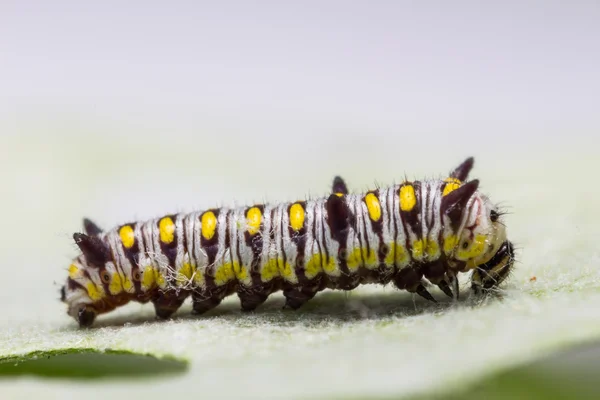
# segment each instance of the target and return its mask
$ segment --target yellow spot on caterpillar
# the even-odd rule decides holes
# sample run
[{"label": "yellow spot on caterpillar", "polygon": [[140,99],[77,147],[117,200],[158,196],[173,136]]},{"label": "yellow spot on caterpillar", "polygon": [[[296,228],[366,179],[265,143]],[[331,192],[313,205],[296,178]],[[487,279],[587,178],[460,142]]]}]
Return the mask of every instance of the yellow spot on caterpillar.
[{"label": "yellow spot on caterpillar", "polygon": [[173,221],[170,217],[165,217],[160,220],[159,224],[160,240],[165,244],[169,244],[173,242],[174,238],[175,229],[175,225]]},{"label": "yellow spot on caterpillar", "polygon": [[294,231],[299,231],[304,225],[305,214],[304,209],[301,204],[295,203],[290,208],[289,216],[290,218],[290,225]]},{"label": "yellow spot on caterpillar", "polygon": [[408,254],[403,244],[397,243],[395,245],[395,262],[398,267],[401,267],[406,265],[409,261],[409,259]]},{"label": "yellow spot on caterpillar", "polygon": [[156,283],[160,288],[164,288],[166,283],[166,281],[163,275],[159,269],[160,268],[154,268],[154,278]]},{"label": "yellow spot on caterpillar", "polygon": [[262,216],[260,209],[256,207],[253,207],[248,210],[247,215],[247,220],[248,232],[253,235],[259,232]]},{"label": "yellow spot on caterpillar", "polygon": [[69,267],[69,277],[72,279],[74,279],[78,277],[79,273],[79,269],[76,265],[72,264]]},{"label": "yellow spot on caterpillar", "polygon": [[376,268],[378,265],[378,261],[376,253],[373,248],[368,250],[365,247],[363,250],[363,256],[365,260],[365,264],[366,268]]},{"label": "yellow spot on caterpillar", "polygon": [[124,247],[128,249],[132,248],[135,243],[135,237],[133,229],[130,225],[125,225],[120,229],[119,234],[122,243]]},{"label": "yellow spot on caterpillar", "polygon": [[261,272],[261,278],[263,282],[268,282],[275,278],[279,276],[279,263],[283,263],[283,260],[274,258],[268,260],[263,266]]},{"label": "yellow spot on caterpillar", "polygon": [[380,220],[381,216],[381,208],[380,203],[376,196],[372,193],[368,193],[365,197],[365,201],[368,211],[370,217],[372,221],[376,222]]},{"label": "yellow spot on caterpillar", "polygon": [[311,279],[318,275],[318,274],[322,272],[321,260],[321,256],[320,254],[316,254],[310,258],[306,264],[305,269],[305,274],[308,279]]},{"label": "yellow spot on caterpillar", "polygon": [[361,249],[360,248],[356,248],[354,249],[348,253],[347,262],[348,269],[351,271],[356,271],[362,263]]},{"label": "yellow spot on caterpillar", "polygon": [[132,293],[134,288],[133,285],[132,281],[126,276],[124,275],[120,275],[122,281],[122,285],[125,292]]},{"label": "yellow spot on caterpillar", "polygon": [[364,248],[356,248],[349,252],[347,259],[347,266],[350,271],[356,271],[359,267],[363,265],[363,259],[365,268],[374,268],[378,266],[378,262],[377,257],[375,251],[371,248],[368,252],[366,247]]},{"label": "yellow spot on caterpillar", "polygon": [[[477,267],[477,266],[488,262],[495,256],[495,252],[493,252],[493,248],[488,247],[487,252],[482,255],[474,259],[468,261],[466,266],[470,269]],[[497,268],[501,269],[503,264],[499,264]],[[491,271],[495,271],[494,267]]]},{"label": "yellow spot on caterpillar", "polygon": [[243,265],[241,265],[237,262],[234,262],[233,265],[234,272],[236,277],[239,281],[243,281],[247,280],[249,275],[247,267]]},{"label": "yellow spot on caterpillar", "polygon": [[193,273],[193,269],[190,263],[184,263],[180,269],[180,273],[188,279],[191,279]]},{"label": "yellow spot on caterpillar", "polygon": [[188,284],[189,284],[193,274],[193,268],[191,264],[186,262],[187,263],[183,263],[179,270],[176,281],[179,286],[184,286]]},{"label": "yellow spot on caterpillar", "polygon": [[100,300],[103,296],[103,290],[98,288],[94,283],[90,282],[86,283],[86,287],[88,295],[92,301],[96,301]]},{"label": "yellow spot on caterpillar", "polygon": [[109,292],[113,295],[115,295],[123,291],[123,287],[122,282],[120,275],[115,273],[116,274],[112,274],[111,279],[111,280],[108,286],[109,288]]},{"label": "yellow spot on caterpillar", "polygon": [[455,235],[450,235],[444,238],[444,252],[448,255],[453,252],[456,246],[458,241],[458,237]]},{"label": "yellow spot on caterpillar", "polygon": [[325,262],[323,266],[323,270],[328,274],[333,275],[337,270],[338,272],[338,266],[335,258],[330,256]]},{"label": "yellow spot on caterpillar", "polygon": [[389,249],[388,252],[384,261],[386,265],[391,266],[395,265],[394,264],[395,256],[395,244],[393,243],[389,243],[388,248]]},{"label": "yellow spot on caterpillar", "polygon": [[400,202],[400,207],[402,211],[409,212],[415,207],[416,203],[416,198],[414,188],[412,185],[406,185],[401,187],[399,192]]},{"label": "yellow spot on caterpillar", "polygon": [[420,239],[418,239],[413,242],[411,246],[412,254],[413,258],[418,260],[422,259],[424,251],[425,245],[424,241]]},{"label": "yellow spot on caterpillar", "polygon": [[196,269],[195,270],[193,276],[194,283],[198,286],[203,286],[205,282],[204,281],[204,276],[202,272],[200,270]]},{"label": "yellow spot on caterpillar", "polygon": [[147,291],[154,287],[155,283],[156,283],[155,278],[155,272],[152,266],[148,266],[144,268],[143,273],[141,284],[143,291]]},{"label": "yellow spot on caterpillar", "polygon": [[202,236],[207,240],[212,239],[215,233],[217,224],[217,219],[215,215],[212,211],[208,211],[203,214],[201,219],[202,231]]},{"label": "yellow spot on caterpillar", "polygon": [[475,258],[482,254],[485,250],[486,236],[479,234],[481,235],[476,235],[470,247],[466,249],[459,248],[457,253],[457,257],[464,260],[467,259]]},{"label": "yellow spot on caterpillar", "polygon": [[447,195],[453,191],[459,188],[461,184],[461,181],[455,178],[448,178],[444,181],[447,182],[447,183],[443,191],[443,196]]},{"label": "yellow spot on caterpillar", "polygon": [[439,246],[436,240],[432,240],[428,239],[427,238],[425,251],[427,255],[430,260],[433,260],[438,258],[440,254],[440,251]]},{"label": "yellow spot on caterpillar", "polygon": [[293,272],[291,267],[289,263],[285,262],[285,264],[281,259],[278,265],[279,273],[284,279],[289,280],[293,277]]},{"label": "yellow spot on caterpillar", "polygon": [[220,286],[227,283],[232,280],[233,280],[235,276],[232,263],[225,263],[216,269],[214,278],[216,284]]}]

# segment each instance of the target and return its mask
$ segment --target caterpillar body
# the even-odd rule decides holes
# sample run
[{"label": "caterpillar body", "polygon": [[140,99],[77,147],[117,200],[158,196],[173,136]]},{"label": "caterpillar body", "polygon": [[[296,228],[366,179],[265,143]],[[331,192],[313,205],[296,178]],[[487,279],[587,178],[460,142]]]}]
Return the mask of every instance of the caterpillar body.
[{"label": "caterpillar body", "polygon": [[502,215],[491,201],[478,190],[479,180],[467,180],[474,161],[469,157],[443,180],[409,181],[359,194],[350,193],[341,177],[334,178],[331,194],[326,197],[281,204],[259,204],[247,207],[210,209],[199,212],[177,214],[142,222],[124,224],[105,232],[88,219],[84,219],[84,233],[75,233],[73,237],[81,252],[71,263],[66,283],[61,290],[61,300],[68,305],[68,313],[82,326],[90,326],[97,316],[132,301],[153,303],[158,318],[169,318],[190,295],[195,313],[201,314],[217,306],[226,296],[237,293],[243,310],[253,310],[265,301],[272,292],[283,291],[287,308],[297,309],[324,289],[350,290],[367,283],[392,284],[435,302],[426,286],[434,284],[450,297],[458,297],[457,274],[471,271],[472,290],[484,292],[497,287],[510,273],[514,259],[513,245],[507,240]]}]

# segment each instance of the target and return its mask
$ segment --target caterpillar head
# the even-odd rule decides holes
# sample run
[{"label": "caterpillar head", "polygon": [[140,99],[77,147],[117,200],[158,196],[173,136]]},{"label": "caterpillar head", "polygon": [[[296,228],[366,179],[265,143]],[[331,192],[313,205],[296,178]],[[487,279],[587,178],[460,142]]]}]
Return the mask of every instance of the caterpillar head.
[{"label": "caterpillar head", "polygon": [[[81,251],[80,255],[73,260],[69,268],[69,275],[65,284],[61,289],[61,300],[68,305],[67,313],[71,316],[82,326],[90,326],[98,314],[107,312],[129,301],[129,294],[123,291],[123,285],[124,277],[117,270],[113,262],[110,250],[97,231],[95,235],[79,233],[73,235],[74,240]],[[86,232],[90,233],[94,231],[86,226]]]},{"label": "caterpillar head", "polygon": [[445,220],[444,249],[448,258],[458,262],[463,271],[473,270],[472,281],[472,286],[475,291],[496,287],[509,275],[514,261],[514,252],[512,243],[507,240],[507,235],[502,213],[495,204],[491,202],[487,196],[478,191],[479,184],[478,180],[465,181],[473,164],[473,159],[469,158],[457,168],[446,181],[442,202],[442,210]]}]

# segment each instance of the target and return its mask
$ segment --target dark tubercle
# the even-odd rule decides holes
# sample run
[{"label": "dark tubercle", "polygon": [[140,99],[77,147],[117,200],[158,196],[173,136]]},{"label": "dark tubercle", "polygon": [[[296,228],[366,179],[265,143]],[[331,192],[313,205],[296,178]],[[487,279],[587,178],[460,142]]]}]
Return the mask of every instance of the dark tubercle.
[{"label": "dark tubercle", "polygon": [[467,179],[470,172],[473,167],[474,163],[474,159],[473,157],[469,157],[458,166],[455,170],[450,173],[450,177],[457,179],[461,181],[465,181]]},{"label": "dark tubercle", "polygon": [[347,186],[345,182],[340,176],[336,176],[333,181],[332,188],[332,192],[333,194],[338,193],[345,195],[349,193]]},{"label": "dark tubercle", "polygon": [[111,260],[111,253],[109,248],[102,240],[95,236],[91,236],[81,233],[74,233],[73,236],[75,242],[81,250],[87,261],[90,264],[97,267],[103,266],[107,262]]},{"label": "dark tubercle", "polygon": [[336,256],[340,270],[340,276],[331,282],[337,288],[343,290],[350,290],[354,287],[356,287],[357,281],[356,277],[351,276],[347,263],[348,254],[347,247],[348,236],[351,228],[355,228],[356,224],[356,217],[352,212],[347,202],[346,196],[339,196],[335,194],[331,194],[328,198],[325,208],[326,214],[326,222],[330,230],[332,239],[336,241],[339,245],[338,252]]},{"label": "dark tubercle", "polygon": [[473,195],[477,189],[479,184],[479,180],[473,180],[467,183],[466,183],[457,189],[444,196],[441,203],[441,212],[446,214],[450,218],[452,231],[456,231],[460,224],[464,210],[465,210],[469,200]]},{"label": "dark tubercle", "polygon": [[98,235],[102,233],[102,229],[96,224],[88,218],[84,218],[83,221],[84,231],[87,235],[94,236]]},{"label": "dark tubercle", "polygon": [[354,220],[349,208],[344,198],[338,196],[332,193],[328,198],[326,204],[326,216],[331,232],[332,237],[337,241],[339,241],[348,233],[347,231],[351,225],[354,225]]}]

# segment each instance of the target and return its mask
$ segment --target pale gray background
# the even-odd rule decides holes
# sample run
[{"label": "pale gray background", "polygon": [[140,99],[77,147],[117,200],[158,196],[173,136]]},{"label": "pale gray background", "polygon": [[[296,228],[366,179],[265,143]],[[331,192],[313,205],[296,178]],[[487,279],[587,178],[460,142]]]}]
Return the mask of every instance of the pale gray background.
[{"label": "pale gray background", "polygon": [[[475,176],[482,180],[482,189],[513,213],[507,217],[509,233],[520,248],[519,266],[509,288],[534,294],[564,290],[572,282],[583,288],[598,284],[599,207],[597,140],[600,129],[600,2],[527,1],[481,2],[366,1],[76,2],[33,2],[0,0],[0,198],[3,214],[0,226],[1,322],[0,348],[9,344],[18,332],[73,328],[57,298],[70,259],[76,252],[71,236],[86,215],[107,228],[131,220],[208,207],[268,200],[289,200],[327,193],[333,175],[341,173],[355,191],[408,178],[441,177],[466,156],[476,156]],[[530,308],[526,318],[475,335],[507,345],[494,351],[519,354],[535,345],[546,327],[531,325],[531,342],[512,348],[511,333],[535,319]],[[383,386],[366,376],[330,375],[334,349],[314,371],[313,389],[335,391],[335,382],[351,382],[364,391]],[[374,369],[391,350],[374,341],[348,363]],[[399,331],[407,340],[394,343],[406,352],[422,332],[400,319]],[[436,327],[458,341],[465,334],[453,325]],[[439,363],[455,366],[455,354],[438,349]],[[415,377],[432,366],[425,358],[411,367]],[[592,308],[577,308],[583,320],[600,303],[582,302]],[[568,331],[570,324],[558,319],[555,326],[565,328],[564,335],[587,331]],[[381,380],[387,377],[381,370],[371,369]],[[515,311],[507,308],[502,315],[508,319]],[[558,317],[551,307],[546,314]]]}]

